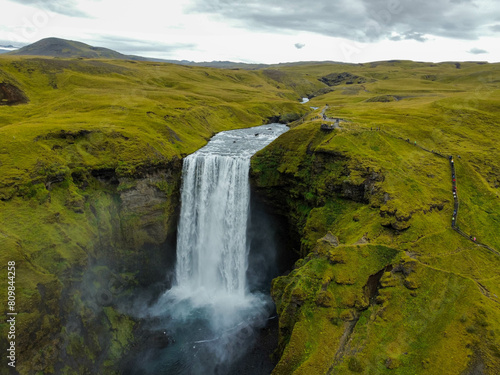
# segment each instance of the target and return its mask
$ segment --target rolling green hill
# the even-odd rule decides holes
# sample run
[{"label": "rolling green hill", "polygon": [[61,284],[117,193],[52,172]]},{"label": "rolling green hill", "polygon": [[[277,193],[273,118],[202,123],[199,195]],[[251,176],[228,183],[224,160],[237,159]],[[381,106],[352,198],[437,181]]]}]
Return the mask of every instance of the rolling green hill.
[{"label": "rolling green hill", "polygon": [[120,59],[124,59],[131,58],[118,52],[102,47],[94,47],[84,43],[80,42],[51,37],[52,38],[46,38],[39,41],[23,47],[9,53],[10,55],[33,56],[46,56],[64,58],[74,58],[78,57],[85,58],[97,58]]},{"label": "rolling green hill", "polygon": [[[118,307],[134,290],[164,281],[165,265],[170,262],[178,209],[182,157],[202,147],[215,132],[261,124],[271,120],[294,120],[290,130],[252,159],[252,184],[289,223],[294,255],[301,258],[290,273],[274,280],[271,291],[280,317],[280,335],[275,374],[495,374],[500,365],[500,256],[500,169],[500,65],[469,62],[438,64],[398,61],[359,64],[314,63],[271,66],[252,71],[206,68],[126,60],[28,57],[1,55],[0,60],[0,263],[5,273],[8,261],[16,261],[17,353],[32,360],[19,362],[19,373],[113,373],[136,341],[137,321]],[[457,224],[463,232],[477,237],[476,243],[452,230],[454,203],[449,155],[454,157],[459,204]],[[322,129],[322,110],[329,119],[339,118],[339,129]],[[6,300],[6,281],[1,281],[0,298]],[[306,105],[298,104],[301,97],[312,99]],[[6,336],[7,324],[2,323],[0,335]]]},{"label": "rolling green hill", "polygon": [[[297,250],[304,257],[290,274],[274,279],[272,291],[280,317],[280,360],[274,374],[477,374],[496,374],[500,365],[499,339],[500,297],[500,175],[499,150],[500,68],[499,64],[457,63],[429,64],[403,61],[372,63],[354,67],[315,66],[285,69],[286,74],[329,78],[333,91],[312,99],[308,104],[320,108],[253,158],[252,171],[254,181],[281,213],[287,216],[301,243]],[[457,227],[476,238],[477,243],[451,229],[454,203],[449,155],[454,157],[459,205]],[[327,103],[327,116],[342,119],[338,130],[321,130],[321,110]],[[480,246],[477,242],[489,245],[490,249]]]},{"label": "rolling green hill", "polygon": [[[134,321],[119,313],[112,301],[126,297],[131,289],[164,281],[165,265],[173,255],[169,250],[175,231],[182,157],[203,146],[212,135],[219,131],[262,124],[273,118],[307,111],[299,102],[299,95],[290,89],[282,88],[260,72],[223,70],[124,60],[49,59],[2,56],[0,60],[0,248],[1,266],[5,271],[9,260],[16,263],[17,352],[24,357],[31,355],[32,361],[20,361],[17,369],[22,373],[59,373],[110,372],[118,366],[121,357],[131,345]],[[3,279],[0,298],[6,301],[7,285]],[[6,334],[7,324],[2,323],[2,335]]]}]

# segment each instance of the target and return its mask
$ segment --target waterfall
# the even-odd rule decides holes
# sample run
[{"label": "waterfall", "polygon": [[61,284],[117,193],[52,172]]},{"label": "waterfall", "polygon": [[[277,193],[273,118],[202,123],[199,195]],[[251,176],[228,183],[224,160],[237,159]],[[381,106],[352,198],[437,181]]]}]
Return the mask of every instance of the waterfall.
[{"label": "waterfall", "polygon": [[177,259],[176,272],[177,286],[185,290],[197,290],[201,288],[210,295],[222,292],[243,295],[245,291],[248,250],[246,236],[250,193],[248,177],[250,155],[220,155],[209,153],[199,153],[188,156],[184,161],[183,170],[182,203],[180,221],[178,228]]},{"label": "waterfall", "polygon": [[[247,238],[250,210],[249,166],[251,156],[289,129],[285,125],[271,124],[248,129],[242,129],[219,133],[213,137],[207,145],[184,159],[181,194],[181,212],[178,226],[177,243],[176,280],[172,288],[161,295],[155,303],[147,308],[145,316],[149,317],[152,327],[170,338],[169,345],[152,359],[147,352],[148,360],[138,368],[149,374],[164,373],[176,375],[206,375],[235,373],[230,367],[248,351],[255,341],[255,332],[266,324],[273,307],[269,293],[249,292],[246,281],[250,242]],[[262,241],[262,251],[272,255],[275,249]],[[250,270],[254,277],[256,270]]]},{"label": "waterfall", "polygon": [[203,148],[185,158],[183,164],[180,222],[178,227],[176,278],[175,292],[178,297],[195,299],[199,303],[209,302],[213,304],[219,297],[227,301],[231,297],[235,303],[246,295],[246,273],[248,265],[247,225],[249,218],[250,191],[248,174],[251,156],[288,129],[285,125],[271,125],[219,133]]}]

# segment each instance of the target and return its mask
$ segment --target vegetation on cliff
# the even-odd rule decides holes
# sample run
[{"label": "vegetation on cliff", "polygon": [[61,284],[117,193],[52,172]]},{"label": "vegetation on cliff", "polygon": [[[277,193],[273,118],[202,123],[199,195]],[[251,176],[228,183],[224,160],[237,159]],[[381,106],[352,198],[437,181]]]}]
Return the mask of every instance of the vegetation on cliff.
[{"label": "vegetation on cliff", "polygon": [[[294,67],[286,70],[320,77],[366,77],[366,82],[337,82],[334,91],[313,99],[307,104],[319,108],[252,159],[252,180],[281,214],[287,216],[301,246],[295,250],[303,257],[289,274],[274,280],[272,290],[280,318],[280,343],[277,355],[280,359],[274,374],[385,374],[495,374],[500,365],[500,317],[499,256],[455,232],[451,227],[454,204],[451,169],[447,158],[435,154],[454,155],[459,202],[458,227],[494,249],[500,249],[500,173],[498,144],[500,97],[500,66],[470,63],[454,64],[430,64],[406,62],[387,62],[348,67],[336,72],[329,66]],[[339,130],[321,131],[321,110],[327,104],[327,117],[341,118]]]},{"label": "vegetation on cliff", "polygon": [[[17,352],[31,361],[19,361],[17,368],[21,373],[94,373],[115,371],[121,357],[130,347],[135,321],[120,308],[120,301],[126,300],[132,289],[161,282],[168,287],[166,266],[172,265],[175,230],[182,157],[203,146],[212,135],[219,131],[262,124],[272,117],[285,117],[307,111],[299,102],[297,93],[279,85],[260,72],[184,67],[167,64],[128,61],[34,58],[2,56],[0,63],[0,144],[0,246],[1,268],[5,270],[9,261],[16,261]],[[0,298],[5,301],[7,290],[6,278],[2,282]],[[0,324],[2,337],[6,337],[8,324]]]},{"label": "vegetation on cliff", "polygon": [[[272,291],[280,317],[280,337],[275,374],[363,373],[368,374],[493,374],[500,365],[499,256],[451,230],[453,199],[449,161],[427,150],[455,156],[459,202],[458,227],[493,248],[500,251],[500,165],[499,150],[500,68],[499,64],[384,62],[357,65],[323,64],[276,66],[254,71],[199,68],[147,62],[2,56],[0,60],[0,267],[5,270],[8,261],[16,261],[17,350],[31,361],[19,361],[20,373],[92,373],[117,371],[116,364],[130,347],[137,322],[119,308],[132,289],[164,280],[164,265],[169,262],[169,242],[174,236],[182,157],[203,146],[215,132],[255,125],[271,120],[294,121],[291,129],[252,160],[252,177],[256,186],[288,221],[301,258],[290,273],[274,280]],[[325,131],[321,129],[323,108],[327,117],[340,119],[340,129]],[[6,281],[1,281],[0,298],[6,300]],[[300,97],[311,97],[310,103],[299,105]],[[0,334],[4,337],[8,326],[3,322]]]}]

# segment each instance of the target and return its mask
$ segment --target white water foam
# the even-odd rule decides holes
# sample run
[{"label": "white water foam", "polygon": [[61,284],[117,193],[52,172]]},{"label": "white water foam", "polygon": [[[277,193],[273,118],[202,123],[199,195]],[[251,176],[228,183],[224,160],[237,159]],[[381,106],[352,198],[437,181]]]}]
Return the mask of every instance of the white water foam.
[{"label": "white water foam", "polygon": [[[169,325],[165,328],[173,336],[178,335],[175,345],[179,346],[177,356],[182,355],[188,363],[186,373],[210,373],[215,367],[220,371],[220,365],[238,357],[250,341],[251,331],[264,325],[272,308],[270,296],[248,292],[246,276],[249,248],[247,238],[250,199],[249,170],[251,156],[289,129],[285,125],[274,124],[219,133],[203,148],[184,159],[180,219],[178,227],[176,281],[171,290],[167,291],[149,311],[150,316],[163,317],[168,316]],[[201,358],[213,357],[214,365],[195,363],[194,359],[189,359],[190,352]],[[202,345],[207,345],[203,357],[198,351]],[[189,326],[200,327],[197,332],[190,332]]]},{"label": "white water foam", "polygon": [[249,209],[249,199],[250,191],[248,181],[249,157],[233,155],[220,155],[209,153],[192,154],[184,160],[183,175],[182,208],[178,232],[176,277],[178,286],[187,293],[203,291],[209,299],[221,294],[240,296],[245,293],[248,250],[246,238],[246,233]]}]

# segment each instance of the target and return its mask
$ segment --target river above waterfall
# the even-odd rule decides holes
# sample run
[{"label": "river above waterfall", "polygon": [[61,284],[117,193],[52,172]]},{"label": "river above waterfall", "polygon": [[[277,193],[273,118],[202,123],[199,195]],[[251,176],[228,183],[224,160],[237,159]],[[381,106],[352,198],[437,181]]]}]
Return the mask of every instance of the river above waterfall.
[{"label": "river above waterfall", "polygon": [[144,317],[148,320],[152,331],[160,331],[165,335],[162,348],[144,352],[129,373],[134,374],[228,374],[234,362],[240,359],[255,342],[256,332],[267,324],[274,307],[269,295],[270,285],[261,285],[265,281],[269,282],[269,275],[262,275],[274,260],[275,243],[263,241],[266,237],[261,229],[257,239],[260,262],[250,262],[252,238],[250,227],[252,221],[249,177],[250,157],[289,129],[285,125],[271,124],[251,128],[222,132],[214,136],[207,145],[184,159],[181,196],[181,208],[177,238],[177,256],[174,285],[159,298],[148,310]]},{"label": "river above waterfall", "polygon": [[187,158],[210,154],[215,155],[227,155],[237,157],[245,157],[249,159],[254,154],[269,144],[280,135],[289,129],[286,125],[280,124],[269,124],[255,127],[220,132],[213,136],[207,144],[203,147],[187,157]]}]

